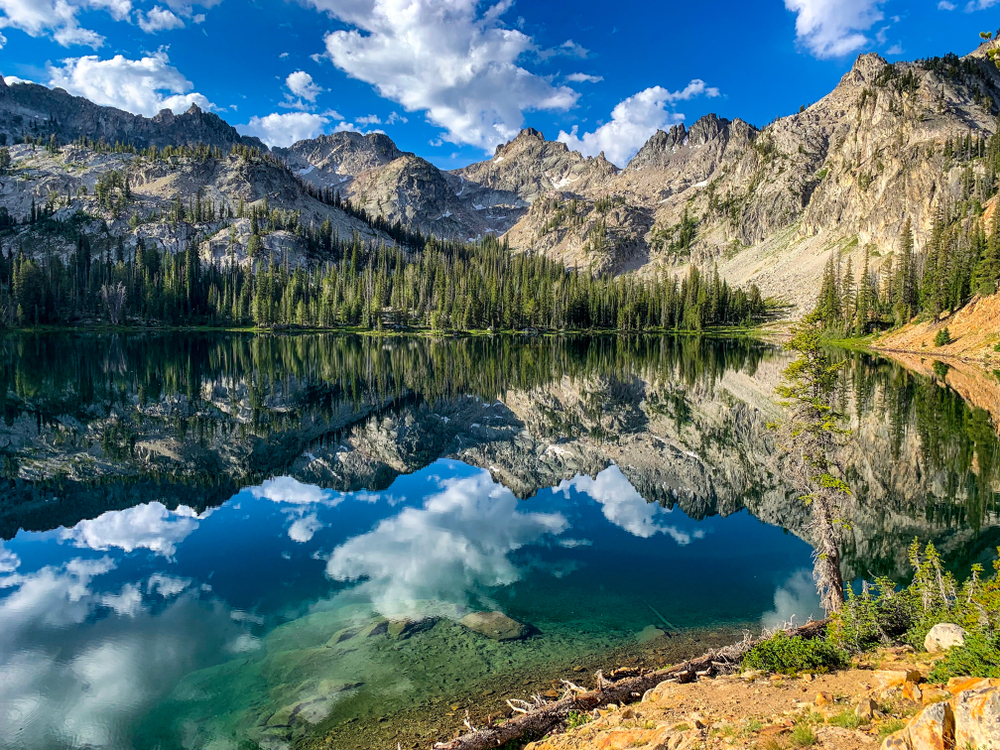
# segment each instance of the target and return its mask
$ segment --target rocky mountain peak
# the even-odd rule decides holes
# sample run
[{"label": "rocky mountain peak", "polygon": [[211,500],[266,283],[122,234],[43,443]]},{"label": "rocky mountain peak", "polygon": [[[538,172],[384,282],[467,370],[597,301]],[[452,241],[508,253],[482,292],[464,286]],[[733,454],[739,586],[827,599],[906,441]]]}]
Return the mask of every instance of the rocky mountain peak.
[{"label": "rocky mountain peak", "polygon": [[688,133],[688,139],[690,144],[695,145],[702,145],[717,137],[721,134],[728,132],[730,121],[723,118],[719,118],[716,114],[712,113],[702,117],[695,122]]},{"label": "rocky mountain peak", "polygon": [[196,115],[202,115],[203,111],[196,103],[192,102],[191,106],[189,108],[186,112],[186,114],[198,116]]},{"label": "rocky mountain peak", "polygon": [[162,125],[168,126],[173,124],[176,118],[172,110],[168,108],[163,108],[152,119],[152,121]]},{"label": "rocky mountain peak", "polygon": [[876,53],[864,53],[859,55],[851,69],[842,79],[841,84],[849,84],[862,85],[870,82],[876,78],[883,69],[890,65],[888,62]]},{"label": "rocky mountain peak", "polygon": [[2,74],[0,74],[0,96],[7,90],[8,86]]}]

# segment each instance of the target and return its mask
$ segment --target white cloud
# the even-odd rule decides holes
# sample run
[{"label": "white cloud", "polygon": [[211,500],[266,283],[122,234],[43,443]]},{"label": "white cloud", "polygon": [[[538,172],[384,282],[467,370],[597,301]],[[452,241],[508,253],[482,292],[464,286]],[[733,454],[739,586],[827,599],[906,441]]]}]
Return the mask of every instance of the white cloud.
[{"label": "white cloud", "polygon": [[300,70],[292,73],[286,78],[285,86],[290,90],[293,95],[311,103],[315,103],[317,96],[325,90],[314,82],[310,74]]},{"label": "white cloud", "polygon": [[135,583],[129,583],[124,585],[118,594],[104,594],[100,600],[102,605],[111,609],[120,616],[134,617],[143,611],[141,590]]},{"label": "white cloud", "polygon": [[191,19],[194,24],[199,25],[205,22],[206,18],[206,14],[196,14]]},{"label": "white cloud", "polygon": [[969,12],[969,13],[990,8],[1000,4],[1000,0],[970,0],[965,7],[965,12]]},{"label": "white cloud", "polygon": [[8,42],[7,41],[6,37],[2,34],[0,34],[0,49],[3,49],[4,45]]},{"label": "white cloud", "polygon": [[442,491],[427,498],[422,508],[406,508],[396,516],[381,521],[373,531],[350,539],[334,551],[327,564],[327,575],[336,580],[365,580],[358,590],[370,598],[376,609],[384,614],[406,614],[414,616],[455,613],[455,606],[480,604],[486,600],[488,589],[518,581],[523,573],[509,558],[509,554],[550,534],[559,535],[569,527],[565,517],[557,513],[520,513],[518,500],[509,490],[494,482],[487,471],[481,471],[470,477],[441,481]]},{"label": "white cloud", "polygon": [[597,76],[580,73],[573,73],[566,76],[565,80],[569,82],[580,83],[597,83],[604,80],[602,76]]},{"label": "white cloud", "polygon": [[[266,499],[272,502],[299,505],[322,504],[329,503],[333,494],[316,486],[305,484],[291,477],[284,476],[264,481],[260,486],[251,489],[251,493],[255,498]],[[269,117],[295,118],[302,113],[291,113],[287,115],[270,115]],[[310,118],[315,115],[305,115]]]},{"label": "white cloud", "polygon": [[815,584],[809,570],[802,569],[791,575],[776,591],[774,597],[774,608],[763,615],[762,622],[764,627],[773,628],[790,622],[794,619],[799,625],[807,622],[810,616],[822,615],[823,612]]},{"label": "white cloud", "polygon": [[480,3],[476,0],[308,0],[317,9],[327,11],[354,28],[330,32],[325,38],[327,55],[334,65],[351,76],[373,85],[380,95],[400,104],[408,111],[424,111],[429,122],[445,129],[444,140],[478,146],[487,150],[514,137],[524,124],[523,112],[534,110],[565,110],[574,106],[580,94],[564,86],[557,86],[517,64],[521,56],[537,50],[532,39],[520,31],[505,27],[499,19],[510,7],[512,0],[502,0],[480,14]]},{"label": "white cloud", "polygon": [[885,0],[785,0],[786,9],[797,14],[796,31],[798,42],[806,47],[813,56],[822,59],[839,57],[855,52],[869,44],[870,40],[865,34],[874,24],[885,18],[880,9]]},{"label": "white cloud", "polygon": [[576,125],[569,134],[562,130],[557,139],[571,148],[589,156],[594,156],[603,151],[610,162],[623,167],[647,140],[657,131],[683,120],[683,115],[672,111],[672,104],[701,95],[712,97],[719,96],[718,88],[708,87],[701,79],[694,79],[681,91],[673,92],[658,86],[647,89],[628,98],[616,105],[611,114],[611,120],[597,128],[594,132],[579,135]]},{"label": "white cloud", "polygon": [[61,537],[72,542],[75,546],[105,551],[115,547],[129,552],[139,549],[146,549],[170,559],[176,551],[176,546],[195,530],[207,513],[199,517],[194,510],[182,505],[174,511],[168,510],[162,503],[155,502],[131,507],[120,511],[108,511],[94,519],[82,521],[75,526],[61,531]]},{"label": "white cloud", "polygon": [[30,80],[22,78],[15,76],[8,75],[3,77],[5,81],[8,85],[21,84],[33,84],[34,82]]},{"label": "white cloud", "polygon": [[141,29],[147,33],[156,33],[162,31],[178,29],[185,27],[184,21],[168,9],[158,6],[143,14],[139,14],[138,23]]},{"label": "white cloud", "polygon": [[98,104],[113,106],[138,114],[151,116],[166,108],[181,113],[195,103],[204,109],[213,109],[214,105],[201,93],[191,92],[192,84],[177,69],[170,65],[168,55],[162,50],[135,61],[119,55],[107,60],[100,60],[96,55],[64,59],[61,67],[49,66],[49,86],[65,88],[70,93],[85,97]]},{"label": "white cloud", "polygon": [[368,126],[374,124],[382,124],[381,118],[379,116],[372,114],[374,115],[363,116],[355,119],[355,124],[362,126]]},{"label": "white cloud", "polygon": [[572,489],[587,495],[601,505],[603,514],[608,521],[637,537],[649,538],[659,533],[667,534],[678,544],[683,546],[705,535],[700,529],[690,533],[661,522],[664,511],[659,505],[647,502],[635,489],[617,466],[613,465],[597,474],[596,478],[581,475],[569,481],[563,480],[556,489],[567,493]]},{"label": "white cloud", "polygon": [[148,579],[146,589],[150,593],[154,592],[164,598],[171,598],[178,595],[188,588],[192,582],[190,579],[182,578],[159,573],[155,573]]},{"label": "white cloud", "polygon": [[891,56],[902,55],[904,52],[902,45],[898,43],[891,45],[886,51],[886,54]]},{"label": "white cloud", "polygon": [[2,540],[0,540],[0,574],[9,573],[16,571],[20,564],[19,556],[10,550],[6,549]]},{"label": "white cloud", "polygon": [[393,125],[397,122],[408,123],[408,118],[400,115],[394,111],[385,119],[385,124],[389,125]]},{"label": "white cloud", "polygon": [[279,55],[279,59],[285,59],[289,57],[289,53],[288,52],[284,52],[280,54]]},{"label": "white cloud", "polygon": [[[196,592],[177,598],[155,612],[141,605],[141,585],[127,582],[115,593],[101,593],[99,576],[111,571],[115,563],[106,558],[98,560],[73,559],[64,565],[15,576],[14,590],[0,601],[0,747],[84,747],[111,750],[133,746],[137,719],[171,691],[183,676],[204,665],[205,655],[215,655],[238,638],[243,628],[230,620],[227,606],[205,606]],[[92,617],[100,608],[110,606],[119,614],[108,617]]]},{"label": "white cloud", "polygon": [[950,11],[955,10],[957,6],[953,3],[947,1],[949,0],[940,0],[937,6],[939,10]]},{"label": "white cloud", "polygon": [[324,524],[320,521],[315,513],[311,513],[294,521],[291,525],[288,531],[288,535],[291,540],[300,543],[305,543],[310,541],[316,532],[324,527]]},{"label": "white cloud", "polygon": [[565,56],[582,58],[586,58],[589,54],[589,50],[571,40],[567,40],[566,42],[552,49],[542,50],[538,51],[538,57],[544,60],[557,56]]},{"label": "white cloud", "polygon": [[132,4],[131,0],[87,0],[87,5],[91,8],[106,10],[116,21],[122,21],[127,19],[132,10]]},{"label": "white cloud", "polygon": [[[104,37],[90,30],[82,28],[78,25],[77,14],[81,8],[81,4],[73,4],[65,0],[0,0],[0,29],[8,28],[18,29],[34,37],[49,35],[58,43],[63,46],[78,44],[96,48],[102,46],[105,41]],[[118,4],[114,2],[101,3],[91,0],[87,4],[108,9]]]}]

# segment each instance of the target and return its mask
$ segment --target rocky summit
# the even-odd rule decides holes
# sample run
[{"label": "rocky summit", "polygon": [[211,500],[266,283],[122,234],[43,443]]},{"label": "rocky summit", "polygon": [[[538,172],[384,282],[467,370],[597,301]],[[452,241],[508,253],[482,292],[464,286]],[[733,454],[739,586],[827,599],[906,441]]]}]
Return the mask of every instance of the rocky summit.
[{"label": "rocky summit", "polygon": [[[10,150],[11,166],[0,178],[0,210],[20,222],[35,204],[67,216],[81,210],[130,249],[141,235],[167,248],[198,240],[204,260],[248,259],[249,228],[216,221],[160,221],[170,201],[209,200],[228,214],[241,204],[297,213],[302,224],[330,222],[337,234],[391,243],[388,226],[461,242],[502,235],[513,251],[534,251],[596,273],[678,273],[693,265],[715,267],[731,284],[756,283],[764,295],[785,300],[798,310],[812,304],[831,249],[845,258],[870,254],[875,273],[898,252],[903,222],[910,220],[919,246],[927,239],[936,215],[947,206],[977,199],[978,184],[992,179],[981,153],[987,138],[996,132],[1000,100],[1000,73],[986,54],[998,43],[989,40],[970,54],[891,64],[875,54],[862,54],[829,95],[762,128],[713,114],[654,133],[628,164],[615,166],[602,155],[588,158],[530,128],[496,149],[491,159],[448,172],[398,148],[386,134],[338,132],[269,151],[258,139],[242,136],[217,115],[193,107],[182,115],[166,111],[147,119],[31,83],[0,84],[0,134]],[[111,206],[94,195],[99,180],[116,170],[133,185],[130,203]],[[266,236],[263,250],[297,263],[311,260],[293,230],[286,236]],[[56,237],[33,243],[34,252],[67,252]]]}]

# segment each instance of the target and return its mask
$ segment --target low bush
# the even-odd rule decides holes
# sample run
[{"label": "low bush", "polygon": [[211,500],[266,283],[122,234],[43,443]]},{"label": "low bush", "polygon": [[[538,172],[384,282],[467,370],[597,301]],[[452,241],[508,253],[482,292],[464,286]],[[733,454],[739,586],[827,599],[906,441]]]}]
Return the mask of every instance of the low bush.
[{"label": "low bush", "polygon": [[834,616],[828,631],[828,638],[838,646],[852,652],[866,651],[878,646],[904,642],[921,650],[927,633],[936,623],[947,622],[959,624],[971,633],[992,634],[1000,631],[1000,560],[994,562],[994,575],[984,579],[982,565],[972,565],[971,574],[963,584],[959,584],[952,573],[944,568],[943,561],[933,545],[929,543],[923,550],[915,540],[908,551],[914,572],[911,584],[899,590],[889,579],[877,579],[873,585],[864,584],[861,594],[851,594],[841,611]]},{"label": "low bush", "polygon": [[965,676],[1000,678],[1000,635],[991,637],[980,633],[973,633],[968,635],[963,646],[953,648],[940,660],[936,664],[928,679],[933,682],[945,682],[952,677]]},{"label": "low bush", "polygon": [[848,661],[847,653],[830,641],[820,638],[806,639],[779,631],[772,637],[755,645],[743,660],[743,668],[749,670],[761,670],[769,672],[791,675],[807,672],[825,672],[845,666]]}]

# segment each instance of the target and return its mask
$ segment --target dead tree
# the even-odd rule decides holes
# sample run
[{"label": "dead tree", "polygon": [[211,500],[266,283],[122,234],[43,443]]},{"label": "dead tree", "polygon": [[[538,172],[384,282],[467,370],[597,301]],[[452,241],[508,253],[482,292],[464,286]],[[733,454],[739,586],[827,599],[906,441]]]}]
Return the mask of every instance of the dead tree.
[{"label": "dead tree", "polygon": [[125,304],[127,297],[127,290],[123,282],[119,282],[111,285],[106,284],[102,285],[100,292],[101,297],[104,303],[110,320],[113,325],[117,325],[121,322],[125,308]]}]

